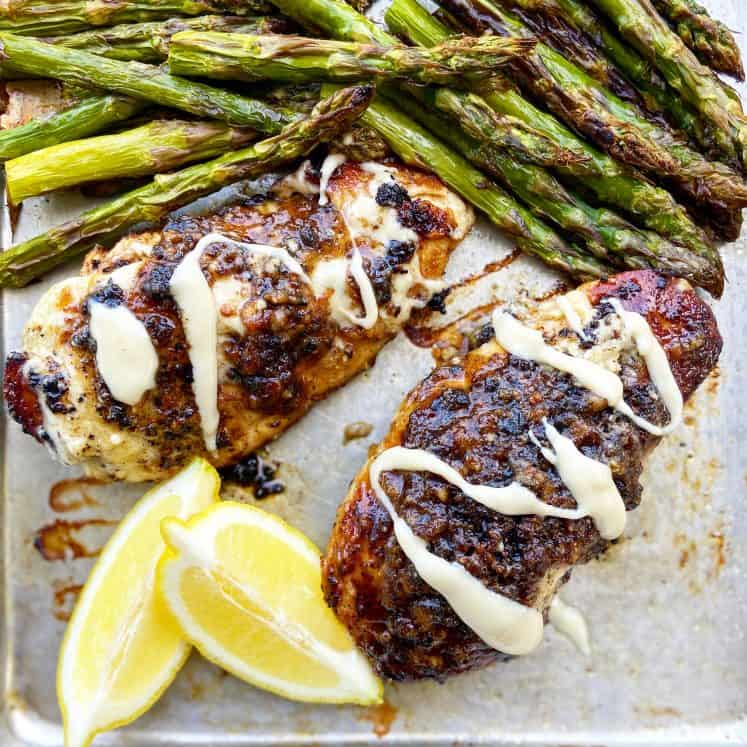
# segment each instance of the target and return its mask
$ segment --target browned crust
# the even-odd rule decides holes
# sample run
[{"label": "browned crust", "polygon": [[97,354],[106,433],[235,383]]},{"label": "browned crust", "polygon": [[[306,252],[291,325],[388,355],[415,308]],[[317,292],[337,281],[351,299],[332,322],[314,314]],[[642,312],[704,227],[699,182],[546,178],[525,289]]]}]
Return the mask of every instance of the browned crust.
[{"label": "browned crust", "polygon": [[[528,437],[529,428],[542,437],[541,419],[546,416],[587,455],[607,462],[629,511],[640,501],[640,478],[644,457],[658,441],[606,407],[606,402],[577,386],[569,376],[514,357],[489,344],[470,353],[462,364],[439,367],[407,396],[378,452],[396,445],[429,450],[461,472],[470,482],[501,486],[517,479],[551,505],[570,507],[576,505],[561,480]],[[373,494],[365,465],[339,512],[323,564],[323,586],[326,599],[383,676],[399,680],[443,677],[487,664],[504,656],[486,646],[453,612],[446,601],[422,581],[393,538],[390,518]],[[507,517],[491,511],[433,475],[425,473],[385,473],[383,484],[398,512],[438,556],[458,562],[490,588],[524,604],[545,609],[559,580],[575,565],[587,562],[608,547],[589,518],[576,521],[531,516]],[[625,308],[645,315],[670,359],[673,372],[684,396],[688,398],[716,364],[722,343],[709,307],[682,281],[665,279],[651,272],[632,272],[582,287],[595,306],[608,296],[618,297]],[[666,409],[653,395],[645,365],[636,354],[621,362],[627,398],[636,411],[658,424],[667,421]],[[607,303],[599,311],[612,312]]]},{"label": "browned crust", "polygon": [[[133,286],[127,293],[107,282],[107,275],[133,259],[127,252],[94,250],[87,256],[82,273],[99,278],[94,296],[106,302],[126,304],[147,329],[160,359],[156,386],[134,407],[114,400],[96,368],[95,345],[88,331],[88,298],[79,304],[63,292],[57,304],[69,320],[59,343],[74,353],[76,367],[89,383],[97,417],[124,431],[135,432],[157,449],[160,461],[150,477],[166,477],[196,454],[202,454],[217,466],[232,464],[277,436],[305,413],[312,404],[373,363],[378,350],[395,334],[400,324],[382,317],[370,331],[354,326],[340,328],[332,318],[328,297],[316,297],[311,287],[285,267],[254,276],[245,254],[226,244],[215,244],[204,252],[201,262],[211,284],[225,278],[241,278],[261,304],[246,303],[240,314],[246,333],[230,335],[221,346],[230,370],[219,390],[220,424],[217,453],[206,453],[202,438],[199,413],[194,400],[188,348],[179,313],[168,288],[175,267],[205,233],[216,232],[238,240],[277,246],[294,246],[295,256],[310,276],[319,260],[345,256],[352,249],[348,233],[334,204],[320,206],[316,197],[294,195],[281,201],[252,200],[207,216],[172,218],[156,236],[158,241],[140,268]],[[418,256],[423,276],[440,277],[456,241],[451,236],[456,217],[424,199],[411,199],[406,191],[397,210],[419,236]],[[356,241],[383,308],[390,301],[390,283],[400,265],[410,260],[416,247],[383,250],[363,237]],[[10,356],[6,389],[10,394],[11,414],[28,432],[41,433],[38,413],[32,409],[36,389],[23,381]],[[345,163],[330,183],[330,194],[349,194],[372,177],[356,163]],[[430,174],[394,165],[403,185],[443,193],[443,184]],[[349,293],[355,298],[358,286],[349,278]]]},{"label": "browned crust", "polygon": [[27,361],[27,356],[22,353],[10,353],[6,360],[3,385],[3,394],[11,417],[22,425],[24,432],[41,441],[41,435],[43,420],[40,404],[36,392],[31,386],[23,373],[23,369]]}]

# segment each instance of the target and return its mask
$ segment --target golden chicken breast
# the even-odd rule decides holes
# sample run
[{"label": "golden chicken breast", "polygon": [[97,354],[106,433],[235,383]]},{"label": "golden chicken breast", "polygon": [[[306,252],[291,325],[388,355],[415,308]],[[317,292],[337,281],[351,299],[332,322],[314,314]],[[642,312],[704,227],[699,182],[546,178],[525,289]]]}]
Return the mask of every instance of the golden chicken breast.
[{"label": "golden chicken breast", "polygon": [[405,398],[389,433],[357,477],[340,509],[323,562],[323,585],[326,599],[383,676],[397,680],[445,677],[532,650],[538,644],[558,586],[568,580],[572,568],[601,554],[624,530],[626,514],[640,503],[643,458],[680,420],[683,404],[716,365],[722,344],[712,311],[685,281],[664,278],[649,271],[635,271],[581,286],[578,290],[527,309],[497,309],[468,354],[440,366]]},{"label": "golden chicken breast", "polygon": [[112,250],[94,250],[86,259],[81,275],[56,284],[41,299],[26,326],[22,351],[9,354],[3,387],[11,415],[36,439],[47,444],[62,462],[82,464],[88,474],[107,479],[135,481],[165,479],[195,454],[204,454],[216,467],[236,463],[287,428],[315,402],[373,363],[377,353],[407,320],[412,309],[424,305],[441,287],[440,279],[452,249],[469,230],[474,217],[468,206],[432,175],[391,163],[353,163],[334,153],[316,168],[306,161],[298,171],[278,183],[272,195],[202,217],[177,217],[158,230],[124,237]]}]

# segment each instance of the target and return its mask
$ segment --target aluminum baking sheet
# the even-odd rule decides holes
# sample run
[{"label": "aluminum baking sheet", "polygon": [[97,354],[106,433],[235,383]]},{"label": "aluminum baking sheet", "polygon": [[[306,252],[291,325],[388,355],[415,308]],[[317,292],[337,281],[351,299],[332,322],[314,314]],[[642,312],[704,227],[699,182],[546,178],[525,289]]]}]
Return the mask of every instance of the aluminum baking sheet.
[{"label": "aluminum baking sheet", "polygon": [[[593,653],[587,660],[549,626],[542,646],[535,653],[439,684],[429,683],[386,685],[386,706],[370,708],[294,704],[247,686],[194,655],[160,702],[134,725],[96,739],[102,745],[382,744],[599,745],[747,744],[746,548],[747,430],[743,404],[747,377],[747,234],[723,252],[730,281],[723,300],[715,305],[725,343],[720,366],[688,405],[684,424],[656,450],[645,469],[643,505],[631,515],[626,536],[606,557],[577,570],[562,596],[582,609],[591,627]],[[3,744],[61,744],[61,729],[54,684],[57,653],[69,609],[94,560],[69,552],[77,542],[78,554],[94,554],[144,487],[87,485],[72,481],[81,473],[58,465],[13,423],[3,423],[3,627],[5,724],[0,732]],[[371,445],[383,436],[402,396],[431,368],[430,354],[400,337],[383,350],[375,366],[318,406],[267,450],[288,489],[261,502],[262,507],[283,516],[324,546],[336,508]],[[558,282],[556,276],[524,257],[475,284],[456,298],[464,309],[496,294],[502,298],[541,294]],[[456,281],[509,253],[510,248],[489,225],[480,222],[449,263],[449,279]],[[75,262],[39,284],[2,296],[4,350],[18,347],[23,325],[36,301],[52,281],[78,271]],[[24,209],[14,238],[21,241],[85,207],[91,201],[71,193],[32,201]],[[747,30],[747,9],[742,0],[710,0],[709,7],[736,30]],[[374,429],[368,438],[342,445],[343,427],[355,421],[370,422]],[[3,226],[4,247],[9,245],[8,224]]]}]

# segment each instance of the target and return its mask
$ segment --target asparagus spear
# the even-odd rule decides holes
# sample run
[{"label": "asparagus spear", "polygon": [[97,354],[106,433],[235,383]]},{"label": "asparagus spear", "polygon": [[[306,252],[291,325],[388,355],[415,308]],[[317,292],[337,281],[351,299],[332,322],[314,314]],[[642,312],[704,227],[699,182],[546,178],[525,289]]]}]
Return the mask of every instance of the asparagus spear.
[{"label": "asparagus spear", "polygon": [[255,85],[252,89],[253,94],[267,103],[274,108],[280,108],[302,114],[308,114],[319,101],[322,82],[301,85],[272,82]]},{"label": "asparagus spear", "polygon": [[[335,38],[348,41],[371,42],[384,46],[398,45],[400,41],[341,0],[273,0],[276,7],[286,15],[308,28],[322,31]],[[548,116],[522,99],[514,92],[507,92],[508,97],[514,96],[527,105],[525,110],[518,106],[512,111],[500,112],[506,116],[500,125],[496,123],[496,138],[500,138],[505,130],[507,146],[512,136],[515,141],[514,151],[519,158],[542,162],[547,153],[545,145],[530,157],[520,145],[525,139],[522,134],[530,133],[535,137],[546,136],[550,148],[557,148],[557,163],[568,165],[590,160],[590,151],[584,143],[568,133],[569,137],[563,142],[552,132],[540,133],[534,130],[532,124],[535,116],[541,119]],[[451,36],[445,29],[438,39],[420,46],[432,47],[444,42]],[[521,131],[514,133],[505,127],[517,121]],[[438,100],[446,107],[447,97]],[[492,88],[495,84],[493,78],[487,87]],[[496,84],[505,89],[505,81]],[[429,15],[423,10],[426,20],[430,19]],[[474,97],[473,103],[478,104],[478,98]],[[559,125],[560,130],[567,131]]]},{"label": "asparagus spear", "polygon": [[137,24],[126,24],[64,36],[49,37],[44,41],[69,48],[82,50],[112,59],[137,61],[147,63],[155,63],[166,59],[171,38],[174,34],[184,31],[204,31],[264,34],[273,33],[287,33],[290,29],[290,24],[280,18],[268,16],[249,17],[209,15],[195,18],[175,18],[162,22],[148,22]]},{"label": "asparagus spear", "polygon": [[256,81],[266,79],[303,83],[316,80],[355,81],[363,79],[402,78],[424,83],[448,83],[466,73],[486,75],[512,58],[527,53],[534,45],[533,40],[504,38],[499,45],[489,38],[455,38],[429,49],[419,49],[400,46],[383,46],[367,43],[315,39],[289,35],[251,35],[227,33],[185,32],[173,36],[168,59],[171,74],[229,80]]},{"label": "asparagus spear", "polygon": [[95,0],[48,0],[44,3],[37,0],[4,0],[0,14],[0,30],[24,35],[41,36],[54,36],[79,32],[91,27],[107,26],[125,23],[136,23],[168,19],[177,16],[197,16],[209,13],[221,13],[228,12],[238,15],[266,12],[267,6],[262,0],[117,0],[113,2],[103,2]]},{"label": "asparagus spear", "polygon": [[733,242],[739,239],[742,230],[743,222],[743,211],[719,211],[717,210],[701,211],[696,208],[693,211],[696,218],[709,234],[716,240],[728,242]]},{"label": "asparagus spear", "polygon": [[[513,11],[521,21],[536,36],[548,45],[565,54],[577,65],[585,70],[607,88],[621,98],[642,108],[645,104],[642,95],[618,68],[612,60],[600,54],[588,37],[564,19],[559,3],[555,0],[501,0],[501,6]],[[444,11],[437,11],[436,14],[446,15]]]},{"label": "asparagus spear", "polygon": [[[608,22],[582,0],[502,0],[502,2],[528,11],[522,17],[526,20],[539,11],[542,16],[542,34],[552,34],[554,27],[565,22],[571,27],[570,32],[579,31],[586,35],[606,56],[596,54],[578,35],[568,44],[568,28],[563,28],[556,49],[572,59],[580,66],[605,85],[614,77],[608,59],[622,71],[634,85],[650,111],[667,113],[677,127],[684,132],[706,152],[719,159],[729,154],[724,151],[719,152],[713,132],[713,125],[699,113],[685,103],[677,92],[669,86],[658,70],[632,47],[625,43],[610,29]],[[718,81],[725,93],[741,106],[739,95],[723,82]],[[731,153],[731,160],[735,160],[736,153]],[[573,56],[575,50],[579,53],[577,58]]]},{"label": "asparagus spear", "polygon": [[32,196],[93,181],[139,177],[169,171],[191,162],[205,160],[244,146],[257,137],[253,130],[233,128],[218,122],[192,122],[173,120],[157,120],[142,126],[119,133],[69,142],[43,149],[9,161],[5,165],[6,187],[10,201],[15,205]]},{"label": "asparagus spear", "polygon": [[[709,125],[700,114],[693,112],[668,85],[657,71],[632,48],[620,40],[609,28],[606,21],[580,0],[511,0],[527,10],[523,18],[535,18],[538,29],[553,39],[553,46],[567,55],[573,55],[573,45],[568,43],[567,29],[571,28],[575,40],[584,50],[577,58],[574,54],[573,59],[594,75],[595,60],[602,58],[604,52],[624,69],[643,93],[648,108],[664,112],[709,158],[726,161],[733,168],[741,167],[736,158],[728,158],[718,150]],[[700,225],[716,240],[733,241],[739,236],[741,224],[741,208],[726,209],[710,206],[700,210],[693,205],[691,211]]]},{"label": "asparagus spear", "polygon": [[[389,47],[290,37],[252,37],[227,34],[178,34],[173,41],[169,61],[173,72],[242,78],[246,49],[251,54],[247,77],[253,78],[256,70],[258,75],[301,81],[314,80],[320,77],[359,79],[371,71],[405,76],[409,74],[423,82],[441,77],[449,78],[457,68],[477,72],[484,66],[492,66],[499,61],[490,59],[491,53],[500,59],[507,48],[487,45],[483,39],[473,40],[461,39],[439,45],[428,50],[404,47]],[[442,88],[434,92],[434,104],[444,111],[449,111],[457,101],[458,115],[468,115],[484,124],[489,119],[493,145],[509,150],[521,160],[543,164],[574,163],[583,157],[559,147],[516,118],[499,116],[477,96]],[[236,48],[236,66],[227,58],[226,44],[229,52]],[[467,50],[470,56],[459,59],[455,52]],[[471,59],[472,53],[480,55],[479,59]],[[215,58],[212,52],[214,48],[218,53]]]},{"label": "asparagus spear", "polygon": [[[675,174],[679,166],[668,149],[656,140],[644,135],[640,127],[642,119],[636,110],[605,89],[581,69],[567,63],[564,57],[541,42],[535,49],[535,53],[527,56],[510,67],[513,77],[536,98],[542,101],[559,117],[617,159],[659,175]],[[531,33],[515,16],[489,2],[473,2],[467,0],[442,3],[448,11],[454,14],[462,26],[469,26],[477,33],[491,32],[501,35],[512,33],[518,35]],[[620,105],[616,112],[610,104]]]},{"label": "asparagus spear", "polygon": [[[371,42],[384,46],[394,46],[400,43],[398,39],[360,13],[342,0],[272,0],[273,5],[285,15],[308,29],[317,29],[336,39],[365,43]],[[439,41],[426,46],[432,47],[448,38],[446,33]]]},{"label": "asparagus spear", "polygon": [[[702,257],[668,241],[656,233],[639,230],[612,210],[591,206],[577,194],[565,187],[547,170],[535,165],[520,163],[497,149],[485,147],[482,143],[433,113],[420,102],[427,99],[427,95],[408,88],[413,94],[412,98],[399,96],[403,110],[452,146],[480,169],[495,176],[506,185],[538,215],[552,221],[564,231],[583,241],[586,248],[596,256],[612,264],[621,264],[629,268],[653,267],[663,273],[686,278],[695,285],[705,288],[715,295],[720,295],[723,289],[723,269],[720,263],[708,257]],[[486,132],[483,141],[489,140],[490,133]],[[471,132],[477,132],[474,122]]]},{"label": "asparagus spear", "polygon": [[568,244],[549,227],[469,164],[466,160],[405,115],[386,99],[379,97],[369,107],[361,119],[362,123],[376,129],[384,138],[396,154],[406,163],[433,171],[449,186],[472,204],[484,212],[494,225],[507,233],[520,249],[538,257],[551,266],[569,273],[579,278],[603,277],[614,271],[612,267]]},{"label": "asparagus spear", "polygon": [[[613,56],[604,54],[599,39],[604,32],[610,33],[605,20],[596,19],[601,27],[587,31],[573,21],[572,14],[563,7],[569,4],[563,0],[501,0],[501,6],[512,11],[527,28],[544,43],[558,51],[608,89],[624,100],[637,106],[645,115],[664,125],[668,121],[663,115],[664,109],[644,91],[639,90],[623,71]],[[446,11],[440,9],[435,13],[442,16],[447,24],[459,25]],[[581,2],[578,3],[588,15],[594,16],[594,12]],[[629,49],[618,39],[620,45]],[[635,57],[635,50],[630,50]],[[651,66],[644,62],[651,71]]]},{"label": "asparagus spear", "polygon": [[[643,169],[653,176],[670,179],[696,202],[721,207],[742,207],[747,205],[747,185],[739,174],[724,164],[710,161],[678,139],[667,129],[658,126],[644,117],[632,106],[605,89],[585,72],[565,59],[564,55],[539,42],[532,54],[509,63],[511,71],[520,81],[521,85],[546,102],[550,109],[618,160]],[[472,30],[479,33],[488,30],[501,34],[509,33],[516,35],[527,31],[517,19],[488,0],[444,0],[443,4]]]},{"label": "asparagus spear", "polygon": [[[719,262],[718,254],[703,231],[695,225],[683,207],[679,205],[667,191],[655,186],[579,138],[550,115],[534,106],[511,87],[497,81],[491,91],[485,93],[485,101],[499,113],[517,117],[570,151],[586,157],[571,165],[562,164],[558,168],[560,174],[581,185],[603,204],[613,205],[638,218],[645,227],[689,248],[697,253]],[[450,31],[414,0],[394,0],[386,15],[387,25],[398,34],[424,46],[433,46],[449,36]],[[324,3],[330,16],[335,0],[306,0],[306,2]],[[302,0],[273,0],[287,5]],[[301,10],[291,15],[303,19]]]},{"label": "asparagus spear", "polygon": [[604,12],[617,27],[626,40],[659,69],[672,87],[679,92],[682,98],[711,122],[719,145],[724,151],[735,150],[743,166],[747,167],[747,119],[740,106],[722,87],[711,70],[700,63],[695,56],[659,15],[649,0],[593,0],[594,5]]},{"label": "asparagus spear", "polygon": [[394,155],[384,138],[375,129],[357,122],[345,135],[341,142],[337,143],[335,147],[349,159],[354,161],[361,162],[390,158]]},{"label": "asparagus spear", "polygon": [[291,119],[288,114],[274,110],[261,102],[220,89],[168,75],[157,67],[137,62],[125,62],[107,59],[87,52],[59,47],[30,38],[0,32],[0,54],[4,64],[24,74],[41,75],[84,86],[93,86],[189,112],[200,117],[219,119],[237,126],[247,126],[268,134],[275,134]]},{"label": "asparagus spear", "polygon": [[[633,127],[610,114],[594,97],[588,86],[573,85],[568,89],[567,81],[563,81],[564,90],[558,90],[554,101],[580,131],[592,135],[598,140],[605,143],[617,156],[660,173],[670,173],[676,171],[677,165],[667,150],[644,136]],[[536,84],[537,89],[546,94],[547,81],[552,81],[551,75],[545,74],[543,62],[536,54],[527,54],[522,60],[535,69],[527,72],[526,79]],[[280,0],[275,4],[288,15],[287,8],[297,6],[299,0]],[[320,26],[325,30],[330,30],[324,23],[324,15],[318,20],[315,14],[309,21]],[[313,2],[304,9],[307,18],[311,7],[317,9],[321,3]],[[519,23],[516,36],[526,35]],[[512,70],[523,63],[517,60],[517,65],[511,65]]]},{"label": "asparagus spear", "polygon": [[165,217],[169,212],[230,184],[262,174],[307,154],[319,143],[334,139],[348,128],[358,118],[371,101],[373,90],[370,86],[358,86],[337,91],[319,104],[308,119],[295,121],[284,128],[281,133],[241,150],[229,153],[209,162],[195,165],[170,174],[157,176],[152,182],[120,197],[0,254],[0,287],[21,287],[50,269],[86,251],[98,243],[112,243],[133,225],[142,221],[155,222]]},{"label": "asparagus spear", "polygon": [[715,70],[729,74],[740,80],[745,80],[744,70],[739,48],[730,29],[719,21],[711,18],[706,9],[694,0],[653,0],[654,6],[673,26],[679,36],[695,54],[701,62]]},{"label": "asparagus spear", "polygon": [[711,158],[725,160],[731,165],[737,165],[738,161],[719,150],[710,125],[701,115],[684,103],[678,93],[669,86],[659,72],[633,48],[623,42],[609,27],[606,21],[581,0],[516,0],[526,4],[528,9],[542,13],[545,24],[552,24],[554,19],[559,18],[587,37],[600,50],[598,58],[590,51],[591,66],[596,65],[595,60],[609,58],[635,85],[650,110],[664,113],[669,116],[673,124],[682,131]]},{"label": "asparagus spear", "polygon": [[0,162],[15,158],[39,149],[94,134],[117,122],[127,119],[146,106],[141,102],[129,98],[113,95],[102,95],[88,98],[60,112],[43,119],[36,119],[24,125],[0,131]]},{"label": "asparagus spear", "polygon": [[464,131],[474,136],[488,148],[504,151],[519,161],[552,167],[563,165],[570,165],[589,159],[559,146],[550,138],[542,134],[515,117],[499,114],[489,106],[485,100],[474,94],[446,88],[417,88],[408,85],[408,89],[415,97],[427,100],[429,105],[459,122]]},{"label": "asparagus spear", "polygon": [[[485,91],[485,100],[496,112],[515,117],[546,135],[567,151],[578,155],[579,160],[571,165],[565,164],[558,168],[561,174],[583,183],[602,203],[615,205],[640,218],[645,226],[705,256],[713,255],[716,262],[720,261],[718,254],[702,230],[694,224],[683,207],[677,204],[668,192],[649,183],[577,137],[552,116],[532,105],[503,80],[491,81],[479,84]],[[340,0],[273,0],[274,4],[287,16],[308,27],[319,28],[333,37],[361,41],[373,41],[383,45],[397,43],[397,39]],[[449,30],[413,0],[394,1],[387,14],[387,23],[391,29],[423,46],[434,46],[449,37]]]}]

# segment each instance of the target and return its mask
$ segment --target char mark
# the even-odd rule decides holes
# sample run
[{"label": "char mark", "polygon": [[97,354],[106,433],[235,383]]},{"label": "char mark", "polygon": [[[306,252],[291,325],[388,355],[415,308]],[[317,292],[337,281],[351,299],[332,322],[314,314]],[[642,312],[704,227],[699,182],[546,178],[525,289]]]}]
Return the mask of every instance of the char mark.
[{"label": "char mark", "polygon": [[12,352],[7,356],[4,377],[3,392],[10,416],[22,426],[24,432],[32,436],[41,443],[42,442],[43,420],[42,412],[37,393],[26,377],[24,371],[28,358],[24,353]]}]

